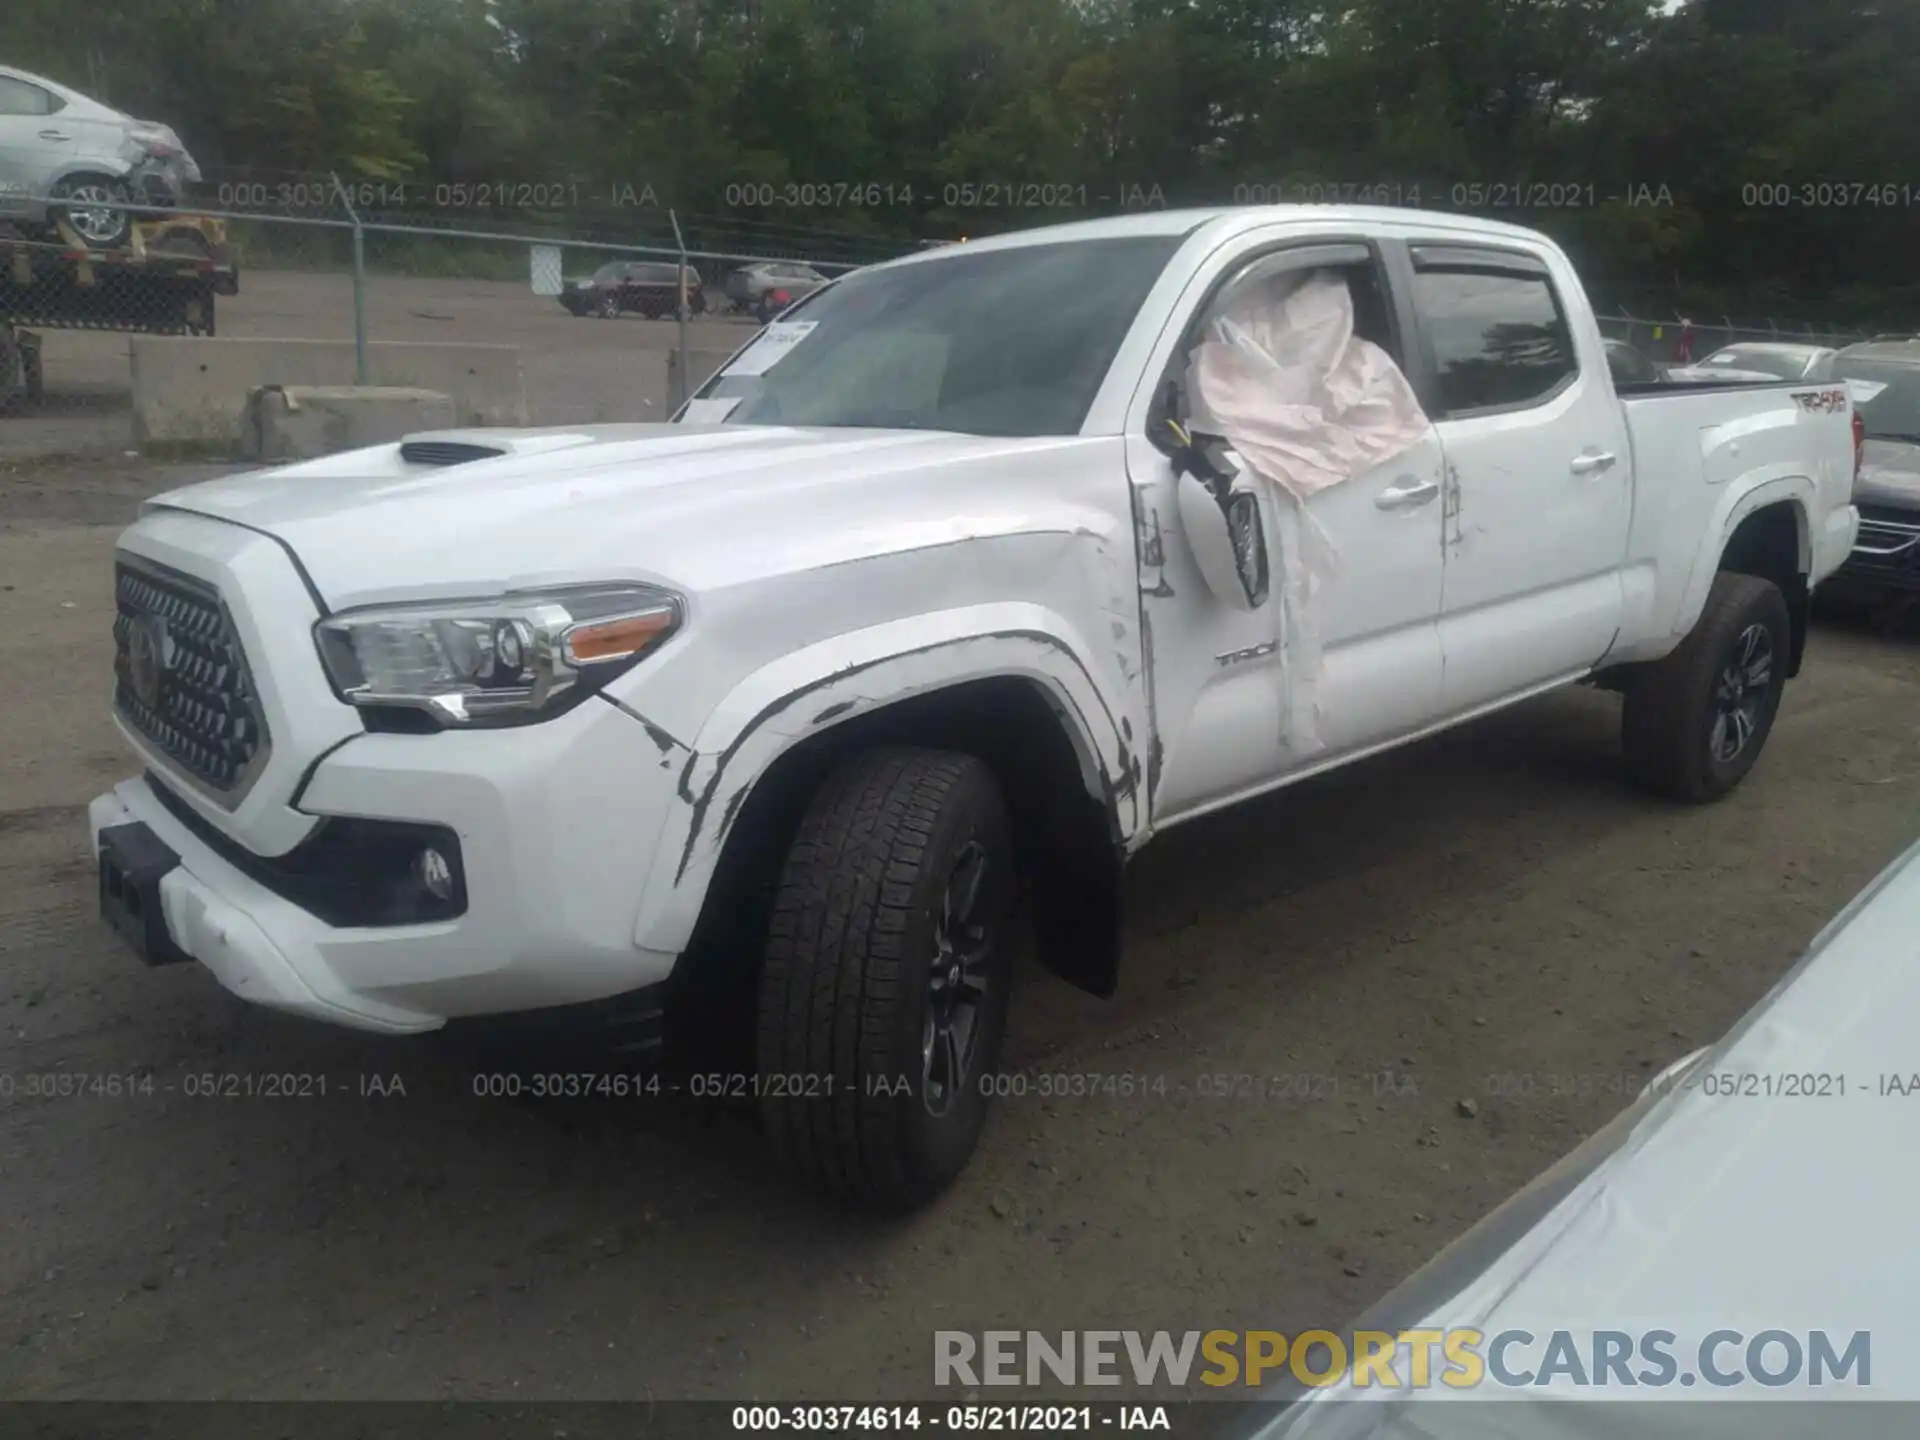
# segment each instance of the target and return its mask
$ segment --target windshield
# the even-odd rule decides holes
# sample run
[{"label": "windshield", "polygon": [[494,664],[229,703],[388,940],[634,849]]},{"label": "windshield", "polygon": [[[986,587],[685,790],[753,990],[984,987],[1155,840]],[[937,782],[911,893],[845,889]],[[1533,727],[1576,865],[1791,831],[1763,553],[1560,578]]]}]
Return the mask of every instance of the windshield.
[{"label": "windshield", "polygon": [[603,265],[594,271],[591,278],[595,281],[610,281],[620,279],[627,268],[625,262],[610,262]]},{"label": "windshield", "polygon": [[1860,358],[1852,359],[1843,356],[1835,361],[1833,368],[1834,379],[1855,380],[1886,387],[1870,400],[1855,400],[1855,407],[1862,419],[1866,435],[1871,438],[1903,440],[1920,445],[1920,364]]},{"label": "windshield", "polygon": [[1705,363],[1712,366],[1763,373],[1782,379],[1799,379],[1806,373],[1808,356],[1734,346],[1719,351],[1709,357]]},{"label": "windshield", "polygon": [[738,399],[727,420],[745,424],[928,429],[1007,437],[1076,434],[1142,301],[1180,243],[1179,235],[1068,242],[956,253],[932,261],[855,273],[814,293],[699,393],[700,400]]}]

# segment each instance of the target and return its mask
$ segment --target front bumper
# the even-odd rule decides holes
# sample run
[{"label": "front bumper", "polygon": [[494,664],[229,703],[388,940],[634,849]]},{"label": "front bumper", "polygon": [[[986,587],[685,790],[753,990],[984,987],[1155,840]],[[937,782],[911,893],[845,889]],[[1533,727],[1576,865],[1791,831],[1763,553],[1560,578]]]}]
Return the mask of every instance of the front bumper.
[{"label": "front bumper", "polygon": [[[415,734],[372,733],[330,687],[312,642],[319,603],[288,551],[264,534],[166,506],[147,511],[121,538],[121,562],[132,572],[216,595],[258,703],[259,740],[243,781],[221,792],[118,708],[115,723],[149,771],[94,799],[88,819],[96,858],[103,828],[138,823],[179,860],[153,883],[168,941],[245,999],[336,1023],[392,1032],[434,1029],[449,1019],[584,1004],[663,982],[677,957],[637,945],[644,891],[662,833],[680,800],[671,743],[623,708],[594,696],[543,723],[516,728]],[[394,871],[390,843],[417,826],[451,834],[466,907],[451,917],[420,923],[421,907],[376,905]],[[231,663],[210,652],[202,640],[172,647],[180,685],[208,684],[203,666]],[[206,623],[137,589],[124,595],[130,615],[153,613],[191,637]],[[179,755],[195,755],[218,738],[194,730]],[[232,696],[224,691],[201,706],[216,710]]]},{"label": "front bumper", "polygon": [[665,982],[677,957],[633,945],[640,895],[671,795],[672,777],[638,721],[597,699],[543,727],[427,736],[365,734],[329,752],[313,770],[299,807],[311,814],[444,825],[458,835],[468,908],[455,919],[423,924],[335,926],[258,878],[235,840],[209,841],[203,825],[188,825],[154,788],[168,782],[142,775],[93,800],[88,819],[96,858],[102,829],[139,822],[180,859],[158,882],[167,938],[242,999],[337,1024],[395,1034],[431,1030],[458,1016],[496,1015],[601,1000]]}]

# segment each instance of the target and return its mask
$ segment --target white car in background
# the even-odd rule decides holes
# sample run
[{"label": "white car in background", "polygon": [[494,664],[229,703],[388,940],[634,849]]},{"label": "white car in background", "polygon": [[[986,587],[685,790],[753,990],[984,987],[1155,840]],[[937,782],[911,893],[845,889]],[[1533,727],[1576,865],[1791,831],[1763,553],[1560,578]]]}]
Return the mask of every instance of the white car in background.
[{"label": "white car in background", "polygon": [[0,220],[50,229],[61,219],[92,249],[113,249],[128,241],[133,221],[126,204],[172,207],[183,202],[186,186],[201,179],[199,168],[171,127],[131,117],[45,77],[0,65]]},{"label": "white car in background", "polygon": [[1731,370],[1754,373],[1773,380],[1813,381],[1831,378],[1831,366],[1837,352],[1834,348],[1803,344],[1776,342],[1740,342],[1722,348],[1705,357],[1698,367],[1706,371]]}]

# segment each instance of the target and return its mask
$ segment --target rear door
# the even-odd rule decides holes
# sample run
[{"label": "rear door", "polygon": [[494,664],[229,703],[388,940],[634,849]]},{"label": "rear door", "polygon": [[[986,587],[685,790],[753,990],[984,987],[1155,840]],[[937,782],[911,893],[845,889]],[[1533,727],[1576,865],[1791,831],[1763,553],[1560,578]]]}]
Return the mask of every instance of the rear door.
[{"label": "rear door", "polygon": [[1409,286],[1419,327],[1428,412],[1436,417],[1447,470],[1444,580],[1439,629],[1444,660],[1443,700],[1446,713],[1468,711],[1583,672],[1607,653],[1622,623],[1622,578],[1633,504],[1633,472],[1625,420],[1583,292],[1570,268],[1547,248],[1451,242],[1413,243],[1406,252]]}]

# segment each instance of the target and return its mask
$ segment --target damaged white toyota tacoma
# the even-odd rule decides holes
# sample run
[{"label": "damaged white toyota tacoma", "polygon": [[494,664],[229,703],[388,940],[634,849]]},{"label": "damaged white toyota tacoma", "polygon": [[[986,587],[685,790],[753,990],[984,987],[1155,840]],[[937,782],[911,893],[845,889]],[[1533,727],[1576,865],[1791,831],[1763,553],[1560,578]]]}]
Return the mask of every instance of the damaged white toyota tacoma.
[{"label": "damaged white toyota tacoma", "polygon": [[693,1063],[757,1100],[772,1147],[812,1183],[880,1207],[919,1204],[959,1173],[980,1134],[1007,1010],[1014,917],[1029,917],[1043,962],[1096,995],[1119,985],[1123,862],[1162,829],[1582,679],[1622,691],[1625,762],[1656,790],[1689,802],[1726,795],[1752,768],[1805,646],[1809,593],[1852,549],[1859,438],[1848,391],[1821,382],[1615,389],[1591,307],[1563,252],[1537,233],[1438,213],[1308,207],[1136,215],[953,246],[857,272],[811,295],[756,335],[669,424],[443,434],[193,486],[152,499],[119,543],[113,712],[145,769],[91,804],[103,912],[149,963],[196,960],[246,1000],[354,1027],[408,1033],[510,1012],[606,1020],[640,1051],[702,1038]]}]

